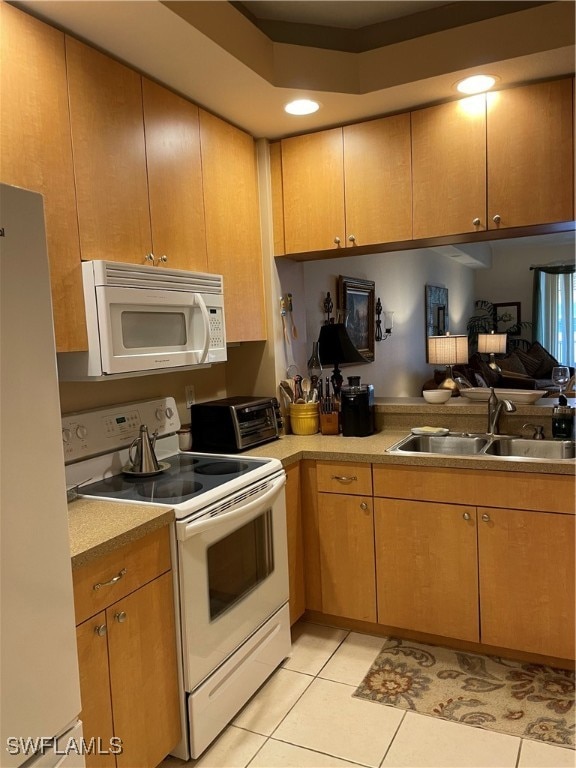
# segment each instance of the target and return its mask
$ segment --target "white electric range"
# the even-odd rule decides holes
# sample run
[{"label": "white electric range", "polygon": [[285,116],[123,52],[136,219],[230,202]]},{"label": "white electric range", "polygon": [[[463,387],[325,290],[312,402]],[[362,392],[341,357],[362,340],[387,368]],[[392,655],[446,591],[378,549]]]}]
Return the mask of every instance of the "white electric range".
[{"label": "white electric range", "polygon": [[[198,757],[291,650],[288,604],[288,577],[284,470],[277,459],[180,452],[176,432],[181,426],[173,397],[65,415],[62,420],[67,486],[79,486],[79,495],[132,503],[162,505],[175,509],[173,552],[181,670],[183,727],[186,736],[173,754],[184,759]],[[141,477],[122,470],[129,466],[128,447],[139,434],[140,424],[146,424],[150,433],[158,432],[154,451],[164,471]]]}]

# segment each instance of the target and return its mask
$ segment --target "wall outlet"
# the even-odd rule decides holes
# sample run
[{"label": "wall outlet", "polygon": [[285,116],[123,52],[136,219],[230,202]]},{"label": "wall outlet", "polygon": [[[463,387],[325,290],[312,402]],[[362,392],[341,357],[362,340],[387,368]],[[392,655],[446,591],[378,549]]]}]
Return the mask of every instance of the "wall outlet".
[{"label": "wall outlet", "polygon": [[186,385],[185,387],[186,407],[189,408],[195,403],[195,387],[192,385]]}]

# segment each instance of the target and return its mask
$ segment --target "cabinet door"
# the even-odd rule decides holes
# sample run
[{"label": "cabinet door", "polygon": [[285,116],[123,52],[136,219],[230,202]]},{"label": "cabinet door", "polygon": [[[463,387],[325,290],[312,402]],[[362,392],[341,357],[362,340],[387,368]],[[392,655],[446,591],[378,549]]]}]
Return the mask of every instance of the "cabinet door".
[{"label": "cabinet door", "polygon": [[342,128],[284,139],[281,143],[284,204],[285,245],[287,254],[344,247],[345,241],[344,184]]},{"label": "cabinet door", "polygon": [[411,169],[410,114],[399,115],[343,127],[346,230],[346,246],[406,240],[412,238],[412,188]]},{"label": "cabinet door", "polygon": [[139,74],[107,56],[66,35],[66,49],[73,151],[81,250],[82,258],[142,263],[151,249],[151,241],[142,104],[141,78]]},{"label": "cabinet door", "polygon": [[0,3],[1,106],[0,119],[2,129],[0,133],[1,180],[5,183],[29,189],[43,194],[48,252],[50,268],[56,342],[58,351],[82,350],[87,348],[81,269],[69,119],[64,34],[5,3]]},{"label": "cabinet door", "polygon": [[476,530],[476,511],[474,507],[445,504],[387,499],[374,499],[376,564],[378,603],[378,622],[385,625],[477,642],[479,637]]},{"label": "cabinet door", "polygon": [[157,258],[166,255],[166,264],[169,268],[207,271],[206,243],[200,150],[198,107],[168,90],[146,78],[142,78],[146,150],[153,252]]},{"label": "cabinet door", "polygon": [[575,598],[574,579],[575,557],[574,551],[575,519],[573,515],[478,508],[478,527],[481,640],[487,644],[568,659],[574,659],[575,618],[574,614]]},{"label": "cabinet door", "polygon": [[289,580],[289,596],[290,620],[292,625],[305,612],[304,550],[301,505],[300,500],[300,479],[299,464],[294,464],[286,468],[286,502]]},{"label": "cabinet door", "polygon": [[258,181],[254,140],[249,135],[207,112],[200,110],[200,127],[208,264],[209,271],[224,276],[224,292],[227,338],[228,342],[266,339],[266,332],[261,238],[259,215]]},{"label": "cabinet door", "polygon": [[572,220],[573,216],[574,191],[572,79],[540,83],[487,94],[488,202],[488,227],[493,229]]},{"label": "cabinet door", "polygon": [[481,95],[412,112],[413,230],[415,239],[486,230],[486,136],[485,97]]},{"label": "cabinet door", "polygon": [[172,573],[166,573],[112,606],[106,612],[109,637],[109,657],[115,733],[122,738],[123,752],[117,756],[117,768],[155,768],[180,739],[179,693],[178,688]]},{"label": "cabinet door", "polygon": [[96,749],[85,756],[86,768],[116,768],[116,757],[112,754],[104,754],[110,747],[110,741],[113,735],[113,723],[108,660],[106,614],[103,611],[76,627],[82,710],[80,715],[83,725],[83,737],[87,743],[93,738],[100,739],[102,755]]},{"label": "cabinet door", "polygon": [[363,497],[321,493],[318,498],[319,533],[322,591],[322,611],[327,614],[372,622],[376,622],[376,596],[374,546],[374,521],[371,497]]}]

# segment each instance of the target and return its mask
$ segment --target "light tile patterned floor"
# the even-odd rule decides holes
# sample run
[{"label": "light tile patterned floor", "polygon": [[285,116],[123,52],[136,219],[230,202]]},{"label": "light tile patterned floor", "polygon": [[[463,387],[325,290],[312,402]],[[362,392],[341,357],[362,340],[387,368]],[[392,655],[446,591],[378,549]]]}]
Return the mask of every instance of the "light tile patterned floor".
[{"label": "light tile patterned floor", "polygon": [[330,768],[346,768],[362,766],[369,768],[575,768],[575,751],[446,721],[353,698],[352,693],[359,684],[382,645],[382,638],[301,622],[294,627],[292,654],[243,709],[232,723],[200,758],[186,763],[175,758],[166,759],[159,768]]}]

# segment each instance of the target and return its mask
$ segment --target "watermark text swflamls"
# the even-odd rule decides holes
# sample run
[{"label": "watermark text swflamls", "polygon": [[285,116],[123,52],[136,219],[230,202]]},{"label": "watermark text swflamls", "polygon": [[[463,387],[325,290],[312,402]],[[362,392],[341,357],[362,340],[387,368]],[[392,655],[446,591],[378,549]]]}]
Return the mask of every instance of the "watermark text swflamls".
[{"label": "watermark text swflamls", "polygon": [[66,739],[54,737],[7,737],[6,742],[6,751],[11,755],[43,755],[49,752],[59,755],[68,755],[72,754],[85,755],[117,755],[123,752],[122,740],[118,737],[112,737],[106,740],[101,737],[92,737],[88,739],[72,737]]}]

